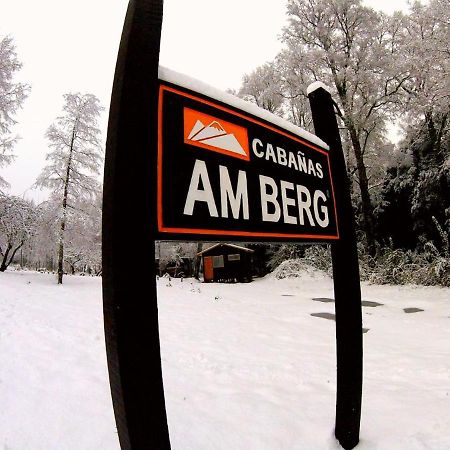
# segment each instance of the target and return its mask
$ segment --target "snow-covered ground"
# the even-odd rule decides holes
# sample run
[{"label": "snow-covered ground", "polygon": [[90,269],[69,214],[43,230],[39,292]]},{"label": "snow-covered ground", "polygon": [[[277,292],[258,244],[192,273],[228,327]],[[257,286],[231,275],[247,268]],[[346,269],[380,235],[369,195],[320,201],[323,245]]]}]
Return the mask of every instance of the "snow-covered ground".
[{"label": "snow-covered ground", "polygon": [[117,449],[118,447],[109,389],[102,319],[101,280],[88,277],[65,277],[63,286],[57,286],[55,276],[33,272],[10,272],[0,273],[0,450],[10,450]]},{"label": "snow-covered ground", "polygon": [[[318,273],[287,280],[277,280],[270,276],[245,284],[203,284],[190,280],[159,280],[158,285],[163,371],[172,448],[184,450],[281,449],[338,449],[333,433],[335,406],[335,329],[333,321],[310,315],[317,313],[333,313],[334,304],[323,299],[333,298],[332,280]],[[52,275],[10,271],[0,274],[0,450],[119,449],[109,390],[103,334],[100,278],[66,276],[64,286],[57,286]],[[364,392],[360,449],[450,449],[450,288],[402,287],[363,285],[363,300],[384,305],[363,307],[365,356]],[[405,313],[404,308],[418,308],[424,311]]]}]

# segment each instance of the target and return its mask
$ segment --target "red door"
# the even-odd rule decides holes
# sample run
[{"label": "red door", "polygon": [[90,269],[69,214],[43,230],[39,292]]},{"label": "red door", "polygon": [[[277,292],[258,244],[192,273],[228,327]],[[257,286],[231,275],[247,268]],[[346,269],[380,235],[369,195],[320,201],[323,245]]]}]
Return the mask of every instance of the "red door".
[{"label": "red door", "polygon": [[203,258],[204,266],[203,270],[204,272],[204,281],[207,282],[213,280],[214,275],[213,272],[213,257],[209,256]]}]

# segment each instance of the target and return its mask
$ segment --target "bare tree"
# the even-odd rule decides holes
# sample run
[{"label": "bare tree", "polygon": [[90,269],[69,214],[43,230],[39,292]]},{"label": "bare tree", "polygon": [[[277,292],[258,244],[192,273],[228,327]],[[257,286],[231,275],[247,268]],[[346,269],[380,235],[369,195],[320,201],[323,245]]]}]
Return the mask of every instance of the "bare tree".
[{"label": "bare tree", "polygon": [[367,153],[383,140],[385,122],[400,102],[401,87],[405,84],[409,76],[408,72],[396,60],[400,43],[404,36],[403,18],[399,15],[387,16],[362,5],[360,0],[288,0],[289,25],[284,29],[283,40],[288,46],[291,67],[299,71],[309,72],[314,79],[320,79],[334,89],[339,105],[338,113],[347,131],[347,136],[352,149],[355,163],[356,181],[360,188],[362,211],[367,248],[370,254],[375,254],[374,221],[369,179],[366,162]]},{"label": "bare tree", "polygon": [[36,182],[38,186],[50,188],[60,201],[61,211],[59,222],[58,251],[58,284],[62,283],[64,268],[64,252],[65,234],[68,217],[68,209],[75,207],[75,203],[81,199],[93,197],[99,190],[99,183],[95,176],[99,174],[103,161],[98,124],[98,117],[103,109],[94,95],[77,93],[64,95],[63,115],[57,118],[56,122],[48,128],[46,135],[52,149],[47,155],[48,164],[41,173]]},{"label": "bare tree", "polygon": [[291,56],[289,52],[283,51],[277,57],[274,62],[266,63],[258,67],[252,72],[243,76],[241,87],[238,92],[230,92],[260,107],[285,118],[291,122],[305,129],[309,129],[312,122],[306,90],[307,86],[314,80],[309,72],[302,70],[298,70],[290,64]]},{"label": "bare tree", "polygon": [[431,0],[428,4],[424,5],[416,1],[411,8],[411,12],[406,19],[406,27],[407,33],[402,48],[405,62],[411,74],[407,84],[402,87],[407,94],[407,101],[405,105],[406,116],[403,124],[406,130],[420,129],[422,122],[426,124],[429,140],[436,153],[442,153],[443,160],[445,150],[441,149],[443,140],[450,130],[449,122],[450,114],[450,8],[447,0]]},{"label": "bare tree", "polygon": [[260,107],[265,109],[273,113],[281,113],[281,109],[283,104],[283,98],[281,92],[280,78],[275,63],[267,63],[257,68],[250,74],[244,75],[243,78],[242,85],[238,93],[238,96],[246,100],[254,103]]},{"label": "bare tree", "polygon": [[15,196],[0,195],[0,272],[4,272],[13,260],[17,252],[33,234],[35,230],[37,214],[35,208],[32,203]]},{"label": "bare tree", "polygon": [[[12,134],[11,128],[16,122],[13,117],[17,111],[22,105],[30,88],[25,84],[13,81],[15,74],[19,71],[22,66],[17,57],[12,38],[7,36],[0,39],[0,168],[10,164],[14,160],[13,148],[18,138]],[[9,185],[0,175],[0,187],[5,187]]]},{"label": "bare tree", "polygon": [[51,272],[55,269],[55,244],[57,240],[58,232],[58,220],[60,208],[53,194],[49,199],[36,206],[37,212],[36,230],[31,240],[25,249],[25,257],[26,263],[29,267],[40,268],[44,267]]},{"label": "bare tree", "polygon": [[99,192],[92,200],[94,201],[83,199],[75,203],[74,207],[70,209],[68,220],[66,244],[67,250],[64,257],[65,262],[69,264],[72,274],[75,270],[79,270],[97,273],[101,272],[101,215],[102,197]]}]

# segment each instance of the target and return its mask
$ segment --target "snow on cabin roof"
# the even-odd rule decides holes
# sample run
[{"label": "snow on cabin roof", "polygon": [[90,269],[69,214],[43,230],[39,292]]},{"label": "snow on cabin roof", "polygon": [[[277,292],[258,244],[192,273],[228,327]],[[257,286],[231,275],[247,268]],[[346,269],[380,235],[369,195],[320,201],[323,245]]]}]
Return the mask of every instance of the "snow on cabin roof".
[{"label": "snow on cabin roof", "polygon": [[193,91],[224,103],[267,121],[276,125],[324,149],[329,150],[329,146],[319,138],[313,134],[277,116],[270,112],[242,99],[213,87],[203,82],[159,65],[159,79]]},{"label": "snow on cabin roof", "polygon": [[236,245],[235,244],[221,243],[217,243],[198,253],[197,252],[197,256],[200,256],[209,251],[213,249],[218,247],[223,246],[234,248],[237,250],[242,251],[249,253],[254,253],[254,250]]}]

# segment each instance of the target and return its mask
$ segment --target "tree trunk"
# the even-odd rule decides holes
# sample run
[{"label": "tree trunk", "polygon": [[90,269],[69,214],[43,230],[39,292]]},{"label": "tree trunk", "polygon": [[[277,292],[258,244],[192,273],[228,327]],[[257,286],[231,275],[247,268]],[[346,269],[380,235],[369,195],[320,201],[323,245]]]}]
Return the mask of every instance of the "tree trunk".
[{"label": "tree trunk", "polygon": [[22,247],[23,243],[22,241],[14,250],[12,254],[6,264],[6,268],[5,269],[10,265],[14,258],[18,250]]},{"label": "tree trunk", "polygon": [[445,113],[439,121],[439,128],[437,132],[436,138],[436,142],[434,144],[434,149],[437,155],[439,164],[443,164],[446,156],[445,151],[442,151],[441,147],[442,143],[442,139],[444,135],[444,131],[445,131],[449,113]]},{"label": "tree trunk", "polygon": [[[63,218],[61,222],[59,241],[58,248],[58,263],[57,278],[57,282],[58,284],[62,284],[63,276],[64,270],[63,272],[64,252],[64,240],[65,222],[65,218]],[[65,212],[62,214],[65,215]]]},{"label": "tree trunk", "polygon": [[202,251],[203,244],[200,242],[198,242],[197,245],[197,252],[195,257],[194,266],[194,278],[198,280],[199,280],[199,276],[201,260],[201,256],[198,256],[198,253]]},{"label": "tree trunk", "polygon": [[366,249],[369,255],[373,257],[376,253],[374,225],[374,213],[369,191],[369,186],[366,168],[364,162],[361,146],[354,125],[351,123],[347,124],[355,156],[357,167],[358,178],[361,196],[362,211],[363,215],[364,229],[366,237]]},{"label": "tree trunk", "polygon": [[361,201],[363,216],[363,225],[366,238],[366,249],[370,256],[375,256],[376,252],[374,224],[374,220],[373,207],[370,196],[368,179],[361,146],[355,126],[352,119],[352,112],[347,99],[347,88],[345,84],[341,83],[338,79],[337,71],[331,67],[335,85],[344,110],[345,118],[343,115],[342,119],[348,130],[354,153],[356,161],[358,178],[361,196]]},{"label": "tree trunk", "polygon": [[8,265],[7,260],[8,262],[8,256],[10,251],[12,247],[9,243],[4,254],[0,267],[0,272],[4,272],[7,269]]},{"label": "tree trunk", "polygon": [[68,163],[67,162],[66,177],[64,183],[64,187],[62,207],[62,217],[61,221],[59,238],[58,251],[58,262],[57,283],[62,284],[63,277],[64,251],[64,237],[66,224],[67,208],[68,190],[70,177],[70,173],[72,162],[73,150],[74,148],[75,134],[77,122],[76,121],[73,129],[72,134]]},{"label": "tree trunk", "polygon": [[59,239],[58,244],[57,279],[57,284],[62,284],[64,271],[64,237],[66,224],[67,202],[67,195],[68,189],[67,184],[68,179],[67,177],[65,184],[63,200],[62,208],[63,208],[62,216],[60,226]]}]

